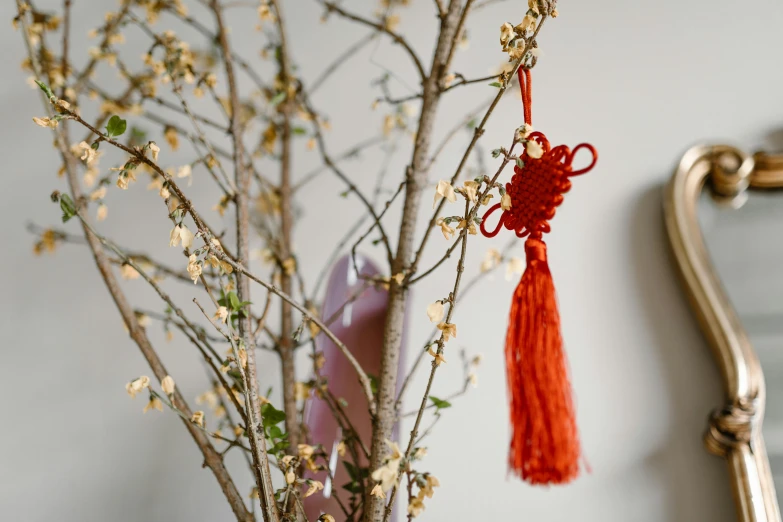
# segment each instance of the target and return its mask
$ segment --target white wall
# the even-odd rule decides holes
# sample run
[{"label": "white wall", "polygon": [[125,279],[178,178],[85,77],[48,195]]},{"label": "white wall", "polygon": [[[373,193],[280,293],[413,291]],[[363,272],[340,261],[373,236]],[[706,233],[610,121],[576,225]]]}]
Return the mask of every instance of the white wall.
[{"label": "white wall", "polygon": [[[779,124],[783,105],[778,33],[783,22],[783,5],[772,0],[749,3],[663,0],[658,2],[561,2],[561,16],[544,27],[540,41],[543,55],[534,75],[534,121],[556,143],[592,142],[601,153],[598,168],[576,183],[553,224],[549,258],[558,289],[585,453],[593,471],[570,486],[546,491],[505,478],[507,419],[502,349],[508,301],[514,284],[499,276],[482,286],[456,314],[460,335],[432,393],[442,396],[457,387],[462,376],[455,347],[486,354],[479,389],[460,400],[437,427],[425,465],[442,483],[422,518],[428,520],[660,521],[733,520],[733,509],[724,462],[707,455],[699,442],[708,411],[722,402],[714,366],[673,276],[661,223],[661,189],[680,153],[696,141],[732,141],[753,149]],[[141,415],[142,400],[130,401],[122,387],[129,378],[149,371],[126,334],[84,247],[68,246],[53,256],[33,257],[25,222],[58,225],[59,212],[48,200],[49,191],[64,187],[48,134],[29,120],[42,110],[18,66],[24,50],[19,35],[7,27],[0,35],[4,78],[0,86],[3,121],[0,143],[4,166],[0,203],[4,251],[0,261],[5,280],[1,306],[3,426],[0,442],[0,509],[8,520],[42,521],[229,520],[231,515],[209,472],[201,469],[198,451],[173,415]],[[324,88],[314,101],[333,118],[329,146],[336,151],[379,129],[383,111],[370,112],[370,80],[381,73],[379,63],[411,81],[412,69],[397,48],[385,42],[373,52],[365,51],[343,68],[343,79]],[[296,247],[305,270],[315,271],[337,237],[361,213],[358,204],[335,197],[343,188],[327,173],[302,194],[303,218],[296,231]],[[166,221],[156,197],[137,187],[129,193],[110,195],[110,216],[101,228],[128,246],[149,248],[174,264],[183,260],[166,248]],[[333,56],[365,32],[335,18],[322,27],[314,2],[285,1],[297,61],[307,81]],[[485,75],[504,59],[496,43],[501,22],[521,20],[526,2],[503,2],[480,12],[469,26],[471,46],[457,57],[454,69],[470,77]],[[158,328],[151,336],[190,399],[203,390],[204,380],[199,361],[182,339],[165,346]],[[417,349],[429,330],[423,307],[447,291],[451,269],[417,287],[412,304],[411,349]],[[431,2],[419,0],[401,13],[403,27],[426,59],[432,51],[427,36],[435,26]],[[510,95],[492,120],[482,141],[485,151],[504,143],[522,118],[518,100]],[[492,94],[491,86],[459,88],[440,110],[438,133],[441,137],[463,111]],[[263,38],[253,31],[255,12],[246,9],[231,16],[232,37],[243,55],[254,58]],[[87,48],[86,31],[103,19],[104,3],[76,1],[74,50]],[[377,152],[345,167],[364,186],[371,186],[379,156]],[[191,192],[202,207],[216,200],[204,172],[198,172]],[[450,176],[466,137],[436,164],[431,179]],[[487,247],[502,242],[476,239],[467,269],[474,274]],[[134,300],[160,309],[146,288],[137,282],[127,286]],[[295,160],[296,173],[303,174],[318,161],[301,150]],[[137,31],[128,43],[135,58],[142,53]],[[261,379],[273,383],[274,365],[270,358]],[[13,16],[10,1],[0,11],[7,24]],[[190,294],[170,284],[184,305]],[[401,173],[406,151],[389,172]],[[251,478],[242,473],[242,491],[249,491]],[[345,2],[361,11],[363,2]],[[37,3],[59,8],[59,1]]]}]

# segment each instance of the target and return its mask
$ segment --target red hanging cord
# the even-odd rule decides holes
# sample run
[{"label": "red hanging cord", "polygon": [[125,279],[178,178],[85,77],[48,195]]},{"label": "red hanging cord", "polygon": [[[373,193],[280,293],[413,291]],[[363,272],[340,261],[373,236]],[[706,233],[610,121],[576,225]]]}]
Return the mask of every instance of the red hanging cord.
[{"label": "red hanging cord", "polygon": [[[501,205],[492,206],[485,214],[480,227],[484,236],[493,237],[502,228],[514,231],[519,238],[529,236],[525,243],[527,267],[514,293],[511,305],[505,350],[512,431],[508,460],[510,471],[532,484],[561,484],[573,480],[579,473],[580,445],[576,425],[570,385],[560,329],[560,321],[553,281],[548,265],[543,234],[550,231],[549,222],[571,186],[569,177],[587,172],[596,164],[597,153],[590,144],[579,144],[573,151],[563,145],[552,148],[543,133],[533,132],[526,138],[539,144],[544,153],[538,158],[531,157],[526,150],[521,156],[523,167],[516,166],[514,175],[505,188],[511,199],[511,208],[502,212],[498,225],[493,231],[485,228],[487,217]],[[532,125],[531,71],[520,66],[518,74],[526,124]],[[574,171],[571,166],[576,152],[583,149],[592,153],[592,160],[587,167]]]},{"label": "red hanging cord", "polygon": [[532,106],[532,92],[531,73],[530,69],[523,66],[520,66],[517,71],[517,74],[519,81],[524,114],[524,120],[527,125],[532,125],[532,118],[531,114]]}]

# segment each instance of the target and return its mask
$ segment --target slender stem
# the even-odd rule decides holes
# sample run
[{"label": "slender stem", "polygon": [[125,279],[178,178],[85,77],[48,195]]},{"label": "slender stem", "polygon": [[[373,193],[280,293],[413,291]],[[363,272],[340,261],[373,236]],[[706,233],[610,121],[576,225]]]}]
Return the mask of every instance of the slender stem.
[{"label": "slender stem", "polygon": [[321,0],[317,0],[330,12],[335,12],[344,18],[375,29],[390,36],[394,42],[402,46],[413,62],[419,74],[421,80],[424,81],[428,76],[422,63],[418,56],[406,39],[382,23],[378,23],[347,11],[335,3]]},{"label": "slender stem", "polygon": [[[426,166],[440,95],[440,84],[448,69],[449,49],[459,21],[461,1],[452,0],[445,16],[441,18],[439,35],[433,57],[432,69],[423,84],[423,94],[418,125],[411,162],[406,171],[406,187],[402,218],[397,245],[397,251],[393,261],[392,274],[408,273],[422,192],[427,180]],[[373,433],[371,449],[370,470],[380,468],[386,449],[386,440],[390,438],[396,414],[395,407],[398,367],[405,307],[408,296],[407,285],[394,282],[390,285],[384,329],[384,341],[381,353],[381,365],[378,389],[378,413],[373,420]],[[382,500],[371,494],[372,486],[368,484],[364,497],[364,522],[380,522],[386,511]]]},{"label": "slender stem", "polygon": [[[432,362],[432,368],[430,374],[414,426],[411,431],[410,437],[403,459],[407,463],[418,435],[418,431],[429,396],[432,384],[439,364],[435,357]],[[457,269],[457,274],[453,288],[450,297],[450,305],[445,319],[445,323],[450,323],[452,319],[455,307],[455,303],[459,293],[460,284],[464,270],[464,263],[467,247],[467,235],[461,245],[461,254]],[[389,501],[384,516],[384,522],[388,521],[390,516],[395,497],[398,489],[399,478],[391,492]],[[438,344],[437,354],[440,355],[444,352],[445,340],[442,334]],[[469,218],[469,202],[466,202],[465,217],[466,222]]]},{"label": "slender stem", "polygon": [[[249,260],[249,228],[250,218],[248,204],[248,198],[250,191],[250,176],[243,162],[244,152],[239,118],[241,107],[234,73],[231,49],[218,0],[212,0],[210,5],[215,17],[217,28],[217,39],[227,79],[231,112],[230,126],[233,145],[233,164],[237,191],[235,195],[237,248],[237,260],[243,265],[247,265]],[[246,348],[247,358],[246,378],[249,426],[247,431],[253,452],[255,473],[265,522],[276,522],[280,519],[275,498],[261,417],[254,344],[249,313],[239,318],[239,332]],[[241,302],[251,301],[249,281],[242,273],[236,275],[237,281],[237,296]]]},{"label": "slender stem", "polygon": [[[280,109],[282,120],[279,194],[280,198],[280,255],[283,261],[289,260],[292,255],[291,241],[293,222],[291,176],[291,114],[294,107],[290,89],[294,81],[291,75],[291,67],[283,13],[277,0],[272,0],[270,4],[274,7],[279,37],[279,50],[278,54],[279,70],[279,77],[287,97],[281,104]],[[299,442],[299,425],[296,404],[295,386],[296,382],[293,341],[293,325],[292,308],[285,300],[281,300],[281,325],[279,351],[281,360],[284,410],[286,414],[285,425],[289,436],[290,450],[295,450]],[[290,272],[284,268],[281,272],[281,287],[286,294],[292,294],[292,280]]]},{"label": "slender stem", "polygon": [[324,68],[323,72],[319,74],[310,86],[309,93],[311,96],[333,75],[338,71],[340,66],[348,62],[348,60],[367,45],[378,37],[379,32],[375,30],[360,39],[348,48]]}]

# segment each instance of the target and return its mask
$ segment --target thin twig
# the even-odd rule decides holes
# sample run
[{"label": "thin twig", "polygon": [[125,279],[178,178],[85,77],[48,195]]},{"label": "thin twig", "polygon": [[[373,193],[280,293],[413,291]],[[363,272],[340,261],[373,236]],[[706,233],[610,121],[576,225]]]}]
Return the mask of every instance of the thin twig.
[{"label": "thin twig", "polygon": [[375,29],[390,36],[394,42],[402,46],[410,57],[414,64],[422,81],[428,76],[421,61],[416,53],[404,37],[388,28],[386,24],[373,22],[373,21],[347,11],[335,3],[321,0],[318,0],[320,4],[324,6],[328,12],[333,12],[338,14],[344,18]]}]

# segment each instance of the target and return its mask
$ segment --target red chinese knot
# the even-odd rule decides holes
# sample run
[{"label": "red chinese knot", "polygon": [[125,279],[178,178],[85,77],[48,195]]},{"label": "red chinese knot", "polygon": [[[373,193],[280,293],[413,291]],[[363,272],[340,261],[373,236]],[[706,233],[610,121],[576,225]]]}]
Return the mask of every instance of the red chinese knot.
[{"label": "red chinese knot", "polygon": [[[538,237],[550,231],[549,221],[554,217],[556,209],[563,201],[563,194],[569,191],[571,187],[570,177],[586,173],[593,168],[597,160],[597,152],[591,144],[583,143],[571,150],[563,144],[552,149],[544,134],[535,131],[528,138],[540,144],[544,152],[540,158],[531,158],[526,152],[522,157],[524,164],[522,168],[515,166],[511,181],[506,184],[506,190],[511,199],[511,208],[503,212],[496,228],[489,232],[485,227],[487,218],[502,205],[497,204],[490,208],[485,214],[480,227],[483,234],[488,237],[495,237],[503,225],[507,230],[514,230],[519,238],[527,236]],[[588,166],[576,171],[572,170],[572,163],[579,149],[585,149],[591,153],[592,159]]]}]

